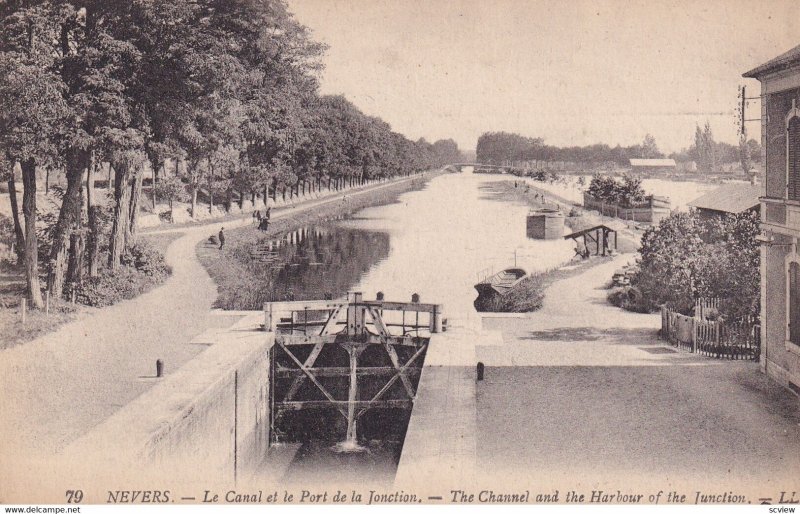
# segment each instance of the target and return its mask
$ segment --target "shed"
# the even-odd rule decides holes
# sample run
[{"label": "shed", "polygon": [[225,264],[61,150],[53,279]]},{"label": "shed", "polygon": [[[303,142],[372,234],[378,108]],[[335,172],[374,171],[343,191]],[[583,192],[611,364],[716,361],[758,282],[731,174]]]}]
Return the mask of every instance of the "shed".
[{"label": "shed", "polygon": [[674,159],[629,159],[629,161],[632,171],[673,171],[677,168]]},{"label": "shed", "polygon": [[728,214],[737,214],[747,211],[760,211],[760,197],[763,193],[761,185],[748,183],[727,183],[703,195],[688,203],[689,207],[693,208],[704,217],[721,216]]}]

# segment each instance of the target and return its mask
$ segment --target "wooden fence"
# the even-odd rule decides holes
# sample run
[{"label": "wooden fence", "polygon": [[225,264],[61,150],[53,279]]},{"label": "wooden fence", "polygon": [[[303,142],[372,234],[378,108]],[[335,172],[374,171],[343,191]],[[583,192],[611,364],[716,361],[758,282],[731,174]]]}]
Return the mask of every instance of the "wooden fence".
[{"label": "wooden fence", "polygon": [[670,206],[668,201],[661,201],[661,196],[658,201],[654,201],[653,198],[648,199],[648,204],[633,208],[627,208],[601,201],[593,197],[585,192],[583,204],[586,209],[599,211],[602,215],[607,216],[614,217],[629,221],[648,223],[657,223],[671,214]]},{"label": "wooden fence", "polygon": [[695,302],[695,309],[694,313],[696,318],[703,320],[707,320],[708,318],[712,317],[718,313],[720,302],[719,298],[698,298]]},{"label": "wooden fence", "polygon": [[684,315],[662,306],[661,311],[662,322],[661,337],[669,342],[674,346],[687,349],[692,352],[707,355],[712,357],[736,360],[758,360],[760,355],[760,325],[749,320],[738,323],[724,323],[720,321],[712,321]]}]

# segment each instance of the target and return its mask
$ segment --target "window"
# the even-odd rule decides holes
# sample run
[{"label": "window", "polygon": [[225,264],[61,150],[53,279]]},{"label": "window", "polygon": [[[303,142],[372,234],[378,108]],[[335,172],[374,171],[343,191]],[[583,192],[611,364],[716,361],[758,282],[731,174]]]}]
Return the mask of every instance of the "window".
[{"label": "window", "polygon": [[788,300],[789,304],[789,341],[800,346],[800,263],[796,262],[790,262],[789,267],[789,296]]},{"label": "window", "polygon": [[787,175],[788,181],[787,188],[788,198],[794,200],[800,200],[800,117],[794,115],[789,121],[787,127]]}]

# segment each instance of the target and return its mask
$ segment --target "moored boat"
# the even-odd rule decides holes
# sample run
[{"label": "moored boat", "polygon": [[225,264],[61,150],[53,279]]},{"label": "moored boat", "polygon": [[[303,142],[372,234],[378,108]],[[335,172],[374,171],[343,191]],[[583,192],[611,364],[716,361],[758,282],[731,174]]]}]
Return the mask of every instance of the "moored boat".
[{"label": "moored boat", "polygon": [[474,286],[480,296],[497,295],[504,295],[511,291],[515,286],[527,276],[527,272],[521,268],[508,268],[488,277]]}]

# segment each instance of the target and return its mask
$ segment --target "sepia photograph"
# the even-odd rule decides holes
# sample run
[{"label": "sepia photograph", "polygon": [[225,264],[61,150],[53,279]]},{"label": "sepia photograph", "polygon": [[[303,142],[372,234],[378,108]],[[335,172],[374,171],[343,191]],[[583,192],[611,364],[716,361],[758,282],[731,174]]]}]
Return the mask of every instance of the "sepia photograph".
[{"label": "sepia photograph", "polygon": [[116,511],[119,505],[201,505],[227,512],[249,506],[445,506],[634,506],[638,508],[748,506],[752,511],[791,513],[800,501],[800,2],[780,0],[0,0],[0,506],[6,512],[63,514]]}]

